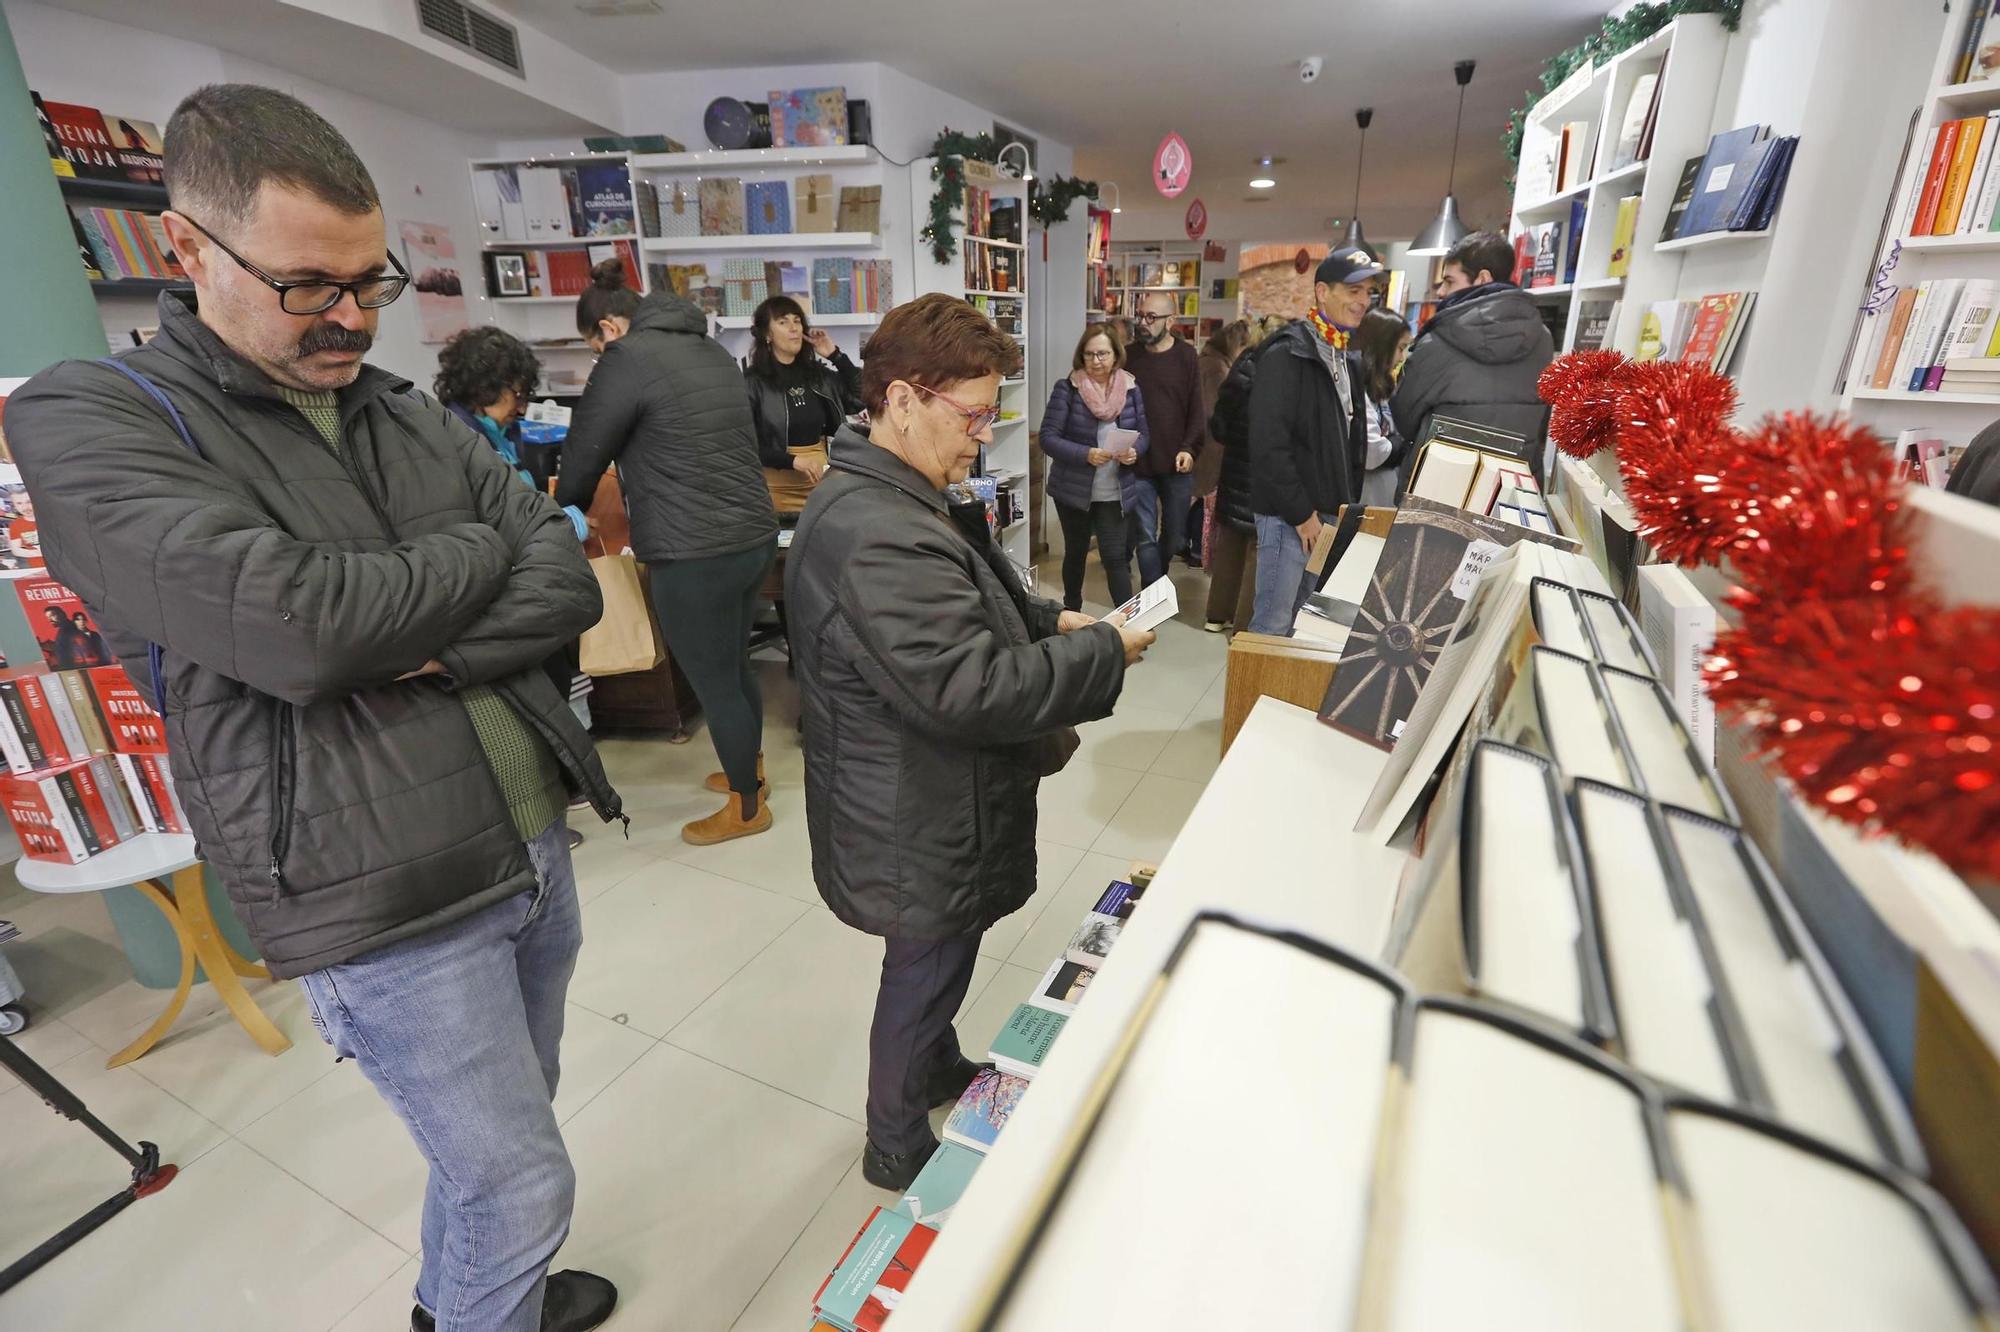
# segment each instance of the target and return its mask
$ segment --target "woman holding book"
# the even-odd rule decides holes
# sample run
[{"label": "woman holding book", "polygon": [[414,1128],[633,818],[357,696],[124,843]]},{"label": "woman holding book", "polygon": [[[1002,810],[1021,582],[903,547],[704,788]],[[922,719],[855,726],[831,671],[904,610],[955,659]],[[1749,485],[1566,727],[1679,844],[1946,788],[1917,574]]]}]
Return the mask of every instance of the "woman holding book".
[{"label": "woman holding book", "polygon": [[1386,309],[1374,308],[1365,314],[1352,339],[1353,354],[1358,358],[1366,406],[1364,416],[1367,432],[1361,500],[1365,506],[1392,507],[1398,502],[1399,472],[1406,443],[1397,432],[1390,404],[1398,376],[1414,337],[1404,320]]},{"label": "woman holding book", "polygon": [[1132,597],[1130,518],[1136,503],[1139,482],[1133,466],[1148,448],[1148,430],[1142,398],[1133,375],[1124,368],[1124,345],[1107,324],[1088,324],[1074,352],[1072,375],[1055,383],[1039,434],[1040,446],[1050,460],[1047,485],[1063,530],[1063,608],[1074,612],[1081,608],[1084,576],[1092,537],[1096,537],[1112,606],[1121,606]]},{"label": "woman holding book", "polygon": [[860,411],[860,370],[825,330],[813,328],[803,308],[792,297],[776,296],[761,303],[753,315],[753,343],[745,374],[759,454],[776,511],[796,515],[828,466],[826,443],[847,417]]},{"label": "woman holding book", "polygon": [[816,886],[836,918],[885,940],[882,972],[870,1038],[864,1177],[877,1188],[906,1189],[937,1147],[927,1113],[958,1098],[981,1070],[962,1053],[952,1022],[968,988],[984,931],[1028,902],[1036,887],[1035,837],[1039,780],[1060,770],[1078,743],[1071,726],[1108,715],[1152,633],[1090,618],[1029,594],[989,531],[983,504],[959,501],[948,488],[968,475],[991,440],[1000,382],[1022,366],[1020,345],[962,299],[934,292],[893,308],[868,343],[862,381],[870,433],[843,426],[829,447],[835,467],[807,504],[787,561],[786,591],[793,658],[802,701],[807,816]]}]

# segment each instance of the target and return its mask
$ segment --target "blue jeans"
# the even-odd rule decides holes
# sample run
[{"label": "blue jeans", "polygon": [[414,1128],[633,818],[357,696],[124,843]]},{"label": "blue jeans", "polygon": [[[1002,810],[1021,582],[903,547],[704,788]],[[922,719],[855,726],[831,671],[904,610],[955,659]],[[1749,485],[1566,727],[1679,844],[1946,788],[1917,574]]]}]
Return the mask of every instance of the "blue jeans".
[{"label": "blue jeans", "polygon": [[1138,478],[1134,515],[1137,526],[1135,549],[1142,587],[1149,586],[1164,575],[1183,546],[1187,518],[1192,501],[1193,474],[1176,473],[1166,476]]},{"label": "blue jeans", "polygon": [[[1273,515],[1258,514],[1254,516],[1257,540],[1257,557],[1254,610],[1249,629],[1253,633],[1291,637],[1298,612],[1318,579],[1306,569],[1307,554],[1296,527]],[[1323,523],[1333,519],[1322,515]]]},{"label": "blue jeans", "polygon": [[430,1168],[422,1220],[422,1262],[414,1299],[435,1316],[439,1332],[537,1332],[548,1263],[568,1233],[576,1181],[551,1104],[556,1089],[565,997],[581,943],[580,911],[562,820],[526,846],[539,886],[434,931],[301,977],[316,1027],[339,1055],[353,1059],[410,1130]]}]

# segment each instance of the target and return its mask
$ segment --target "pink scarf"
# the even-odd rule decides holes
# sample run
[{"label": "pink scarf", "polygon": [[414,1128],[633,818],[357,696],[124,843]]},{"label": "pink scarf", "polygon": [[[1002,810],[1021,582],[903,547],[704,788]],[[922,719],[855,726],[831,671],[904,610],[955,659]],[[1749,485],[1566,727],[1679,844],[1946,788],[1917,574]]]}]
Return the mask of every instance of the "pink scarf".
[{"label": "pink scarf", "polygon": [[1072,372],[1069,380],[1095,418],[1107,422],[1116,421],[1136,380],[1130,372],[1122,369],[1115,371],[1107,385],[1100,386],[1086,371],[1079,369]]}]

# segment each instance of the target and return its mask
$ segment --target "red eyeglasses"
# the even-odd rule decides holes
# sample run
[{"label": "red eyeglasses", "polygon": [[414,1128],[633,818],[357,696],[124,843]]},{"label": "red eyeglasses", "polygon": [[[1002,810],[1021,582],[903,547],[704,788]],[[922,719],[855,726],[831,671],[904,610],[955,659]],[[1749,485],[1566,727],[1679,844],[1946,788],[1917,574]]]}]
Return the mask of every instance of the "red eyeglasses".
[{"label": "red eyeglasses", "polygon": [[968,436],[976,436],[987,430],[1000,418],[1001,410],[996,404],[981,408],[969,408],[946,395],[922,385],[911,383],[911,387],[923,393],[941,400],[966,419]]}]

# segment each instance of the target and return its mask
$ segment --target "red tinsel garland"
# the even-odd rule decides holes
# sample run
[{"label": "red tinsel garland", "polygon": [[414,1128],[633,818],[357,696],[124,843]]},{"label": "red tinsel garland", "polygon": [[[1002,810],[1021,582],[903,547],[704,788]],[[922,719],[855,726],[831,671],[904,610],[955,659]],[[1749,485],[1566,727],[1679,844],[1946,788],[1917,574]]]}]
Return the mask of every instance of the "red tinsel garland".
[{"label": "red tinsel garland", "polygon": [[1662,556],[1686,567],[1729,560],[1740,585],[1730,596],[1741,622],[1719,636],[1706,674],[1716,704],[1754,728],[1759,748],[1815,803],[1842,820],[1885,830],[1932,852],[1960,873],[2000,877],[2000,614],[1984,608],[1942,608],[1909,568],[1903,488],[1883,441],[1862,427],[1807,413],[1769,417],[1748,435],[1730,426],[1735,387],[1706,367],[1675,362],[1632,363],[1614,353],[1586,352],[1559,357],[1540,378],[1542,395],[1552,408],[1550,439],[1579,459],[1613,445],[1642,534]]}]

